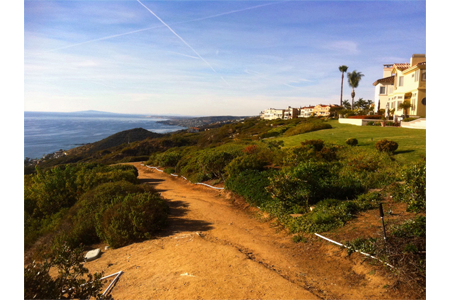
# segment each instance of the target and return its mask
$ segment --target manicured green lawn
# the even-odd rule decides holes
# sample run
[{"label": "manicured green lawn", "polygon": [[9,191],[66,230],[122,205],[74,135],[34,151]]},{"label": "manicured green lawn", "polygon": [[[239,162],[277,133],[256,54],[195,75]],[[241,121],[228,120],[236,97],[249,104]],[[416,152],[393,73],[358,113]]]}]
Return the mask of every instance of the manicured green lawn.
[{"label": "manicured green lawn", "polygon": [[327,142],[331,142],[340,145],[346,145],[345,142],[347,138],[356,138],[358,141],[358,147],[364,147],[375,148],[375,143],[382,139],[394,140],[399,146],[394,156],[397,161],[402,164],[421,159],[426,156],[426,130],[418,129],[412,129],[393,127],[365,126],[358,126],[346,124],[339,124],[338,119],[329,121],[333,128],[298,135],[289,137],[281,137],[277,140],[283,140],[286,148],[299,145],[301,141],[313,139],[321,139]]}]

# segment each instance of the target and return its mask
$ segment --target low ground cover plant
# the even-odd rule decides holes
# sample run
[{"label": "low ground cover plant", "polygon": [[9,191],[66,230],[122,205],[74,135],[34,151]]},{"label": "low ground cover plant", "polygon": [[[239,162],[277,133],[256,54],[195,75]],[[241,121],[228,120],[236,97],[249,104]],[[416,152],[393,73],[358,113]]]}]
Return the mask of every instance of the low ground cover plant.
[{"label": "low ground cover plant", "polygon": [[359,213],[366,210],[375,208],[377,203],[380,201],[380,193],[368,193],[360,195],[356,200],[348,200],[326,199],[318,202],[314,208],[300,217],[290,218],[287,222],[289,229],[293,232],[306,232],[311,233],[328,231],[340,227],[344,226],[346,222],[354,218]]},{"label": "low ground cover plant", "polygon": [[414,293],[417,299],[423,299],[425,295],[426,269],[426,217],[419,215],[400,224],[389,226],[387,229],[387,242],[382,238],[366,238],[368,239],[359,238],[345,243],[350,254],[356,250],[372,255],[378,258],[382,261],[394,266],[393,270],[398,276],[398,280],[408,286],[410,292]]},{"label": "low ground cover plant", "polygon": [[394,184],[392,188],[392,196],[394,201],[403,202],[407,203],[407,210],[413,212],[426,212],[426,162],[420,162],[407,167],[401,171],[401,176],[402,184]]}]

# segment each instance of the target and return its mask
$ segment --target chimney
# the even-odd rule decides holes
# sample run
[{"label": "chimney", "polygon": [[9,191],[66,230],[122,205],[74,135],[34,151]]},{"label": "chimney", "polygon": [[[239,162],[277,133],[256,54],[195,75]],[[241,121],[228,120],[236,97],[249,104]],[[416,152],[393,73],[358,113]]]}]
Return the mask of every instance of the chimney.
[{"label": "chimney", "polygon": [[383,70],[383,78],[390,77],[392,75],[391,72],[393,68],[393,64],[385,64]]},{"label": "chimney", "polygon": [[412,66],[416,65],[421,62],[425,62],[426,61],[426,57],[425,54],[413,54],[410,61],[410,66]]}]

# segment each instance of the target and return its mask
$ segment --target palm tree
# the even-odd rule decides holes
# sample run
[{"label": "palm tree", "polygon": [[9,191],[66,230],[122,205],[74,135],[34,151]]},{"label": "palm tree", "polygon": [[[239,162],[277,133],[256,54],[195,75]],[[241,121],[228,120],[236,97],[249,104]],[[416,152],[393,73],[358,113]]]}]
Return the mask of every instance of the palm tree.
[{"label": "palm tree", "polygon": [[353,111],[353,105],[355,94],[355,88],[357,88],[361,79],[361,78],[365,75],[360,72],[357,72],[355,69],[354,71],[350,73],[349,71],[347,74],[349,86],[353,88],[352,89],[351,98],[352,96],[351,108]]},{"label": "palm tree", "polygon": [[348,100],[343,100],[342,105],[344,108],[345,109],[350,109],[351,107],[351,106]]},{"label": "palm tree", "polygon": [[343,85],[344,77],[344,73],[347,72],[348,67],[344,65],[340,65],[342,66],[339,66],[339,70],[342,74],[341,85],[341,89],[340,102],[340,106],[344,105],[343,104],[342,100],[343,94]]},{"label": "palm tree", "polygon": [[407,111],[410,107],[411,109],[411,103],[407,101],[404,101],[406,102],[401,102],[403,103],[399,104],[399,108],[402,108],[403,109],[403,113],[406,118],[407,114]]}]

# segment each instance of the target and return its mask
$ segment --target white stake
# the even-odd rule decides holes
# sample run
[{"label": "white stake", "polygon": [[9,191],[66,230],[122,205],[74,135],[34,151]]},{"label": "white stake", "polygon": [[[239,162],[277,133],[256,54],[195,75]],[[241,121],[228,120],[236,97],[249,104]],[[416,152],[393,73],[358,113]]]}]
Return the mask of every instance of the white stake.
[{"label": "white stake", "polygon": [[[394,268],[395,267],[369,254],[362,252],[358,250],[355,250],[355,252],[357,252],[369,257],[370,257],[379,261],[383,263],[392,268]],[[342,244],[325,237],[320,235],[316,233],[315,234],[315,235],[326,240],[343,247],[348,248],[348,247]]]}]

